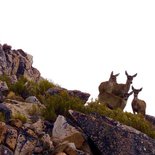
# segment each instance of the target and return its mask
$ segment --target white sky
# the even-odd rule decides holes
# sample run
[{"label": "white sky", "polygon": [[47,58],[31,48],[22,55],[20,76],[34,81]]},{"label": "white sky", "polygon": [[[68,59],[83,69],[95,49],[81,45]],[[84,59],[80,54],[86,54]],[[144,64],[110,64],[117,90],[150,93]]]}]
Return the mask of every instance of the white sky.
[{"label": "white sky", "polygon": [[[93,98],[97,98],[98,92],[98,87],[101,82],[108,80],[111,72],[120,73],[118,80],[119,83],[126,83],[125,69],[130,75],[138,73],[137,77],[134,79],[133,84],[135,88],[143,87],[143,91],[139,94],[139,98],[145,100],[147,104],[147,114],[155,115],[155,96],[154,92],[155,82],[155,63],[153,53],[155,50],[155,1],[151,0],[147,1],[148,0],[129,0],[131,1],[121,0],[96,1],[88,0],[54,0],[0,0],[0,43],[2,44],[6,43],[11,45],[15,50],[20,48],[34,57],[34,65],[41,73],[44,78],[50,79],[55,83],[68,89],[77,89],[91,94]],[[131,101],[133,97],[132,95],[129,99],[125,110],[131,111]]]}]

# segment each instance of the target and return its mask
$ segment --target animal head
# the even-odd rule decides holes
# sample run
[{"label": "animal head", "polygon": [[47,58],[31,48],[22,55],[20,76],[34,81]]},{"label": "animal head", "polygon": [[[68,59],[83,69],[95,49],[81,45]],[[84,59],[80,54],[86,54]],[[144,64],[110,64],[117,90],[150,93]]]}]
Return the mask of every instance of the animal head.
[{"label": "animal head", "polygon": [[119,73],[114,75],[112,70],[109,80],[111,82],[116,82],[117,84],[117,77],[119,74]]},{"label": "animal head", "polygon": [[123,99],[127,101],[129,97],[129,96],[133,94],[133,91],[129,92],[131,93],[125,93],[123,97]]},{"label": "animal head", "polygon": [[137,98],[140,91],[142,91],[143,88],[137,89],[135,89],[132,85],[132,89],[134,93],[134,97]]},{"label": "animal head", "polygon": [[127,77],[127,82],[131,84],[132,84],[133,78],[137,76],[137,73],[133,75],[129,75],[126,70],[125,73]]}]

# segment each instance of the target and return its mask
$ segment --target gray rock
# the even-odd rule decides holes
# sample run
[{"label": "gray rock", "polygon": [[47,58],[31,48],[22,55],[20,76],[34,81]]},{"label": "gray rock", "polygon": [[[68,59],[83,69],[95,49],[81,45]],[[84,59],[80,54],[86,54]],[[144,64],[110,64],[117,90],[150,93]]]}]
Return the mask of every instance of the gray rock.
[{"label": "gray rock", "polygon": [[36,103],[41,104],[39,100],[34,96],[29,96],[28,99],[27,97],[25,101],[31,103]]},{"label": "gray rock", "polygon": [[0,43],[0,75],[4,75],[4,74],[9,76],[16,75],[18,77],[20,77],[22,75],[30,80],[37,81],[40,79],[40,73],[36,68],[32,67],[33,59],[34,58],[30,55],[26,53],[22,50],[21,49],[17,50],[12,50],[10,46],[6,44],[2,45]]},{"label": "gray rock", "polygon": [[84,132],[89,138],[92,144],[94,144],[93,147],[97,149],[94,151],[98,151],[98,154],[107,155],[118,155],[116,154],[123,155],[129,155],[127,154],[136,155],[155,155],[155,140],[151,138],[137,130],[127,126],[121,124],[117,122],[102,116],[98,115],[86,115],[82,113],[70,110],[69,112],[76,122],[77,122]]},{"label": "gray rock", "polygon": [[70,96],[77,97],[81,99],[85,104],[90,96],[90,94],[88,93],[82,92],[78,90],[68,90],[64,88],[56,87],[53,88],[49,88],[47,91],[47,93],[49,93],[51,95],[59,94],[61,91],[67,91]]},{"label": "gray rock", "polygon": [[3,145],[0,145],[0,155],[14,155],[12,151],[10,149]]},{"label": "gray rock", "polygon": [[8,145],[6,146],[10,146],[8,147],[12,150],[14,150],[17,142],[18,133],[17,130],[9,126],[8,127],[6,139],[6,142],[4,142]]},{"label": "gray rock", "polygon": [[68,93],[72,96],[80,98],[84,103],[86,103],[90,96],[90,94],[85,92],[82,92],[78,90],[68,90]]},{"label": "gray rock", "polygon": [[0,103],[0,112],[4,113],[6,122],[8,122],[10,120],[12,112],[11,111],[4,103]]},{"label": "gray rock", "polygon": [[54,126],[52,132],[53,141],[57,143],[65,141],[67,141],[75,144],[76,148],[80,148],[83,144],[85,140],[81,132],[80,132],[74,127],[68,124],[65,118],[63,117],[65,116],[59,115],[56,120],[54,124]]}]

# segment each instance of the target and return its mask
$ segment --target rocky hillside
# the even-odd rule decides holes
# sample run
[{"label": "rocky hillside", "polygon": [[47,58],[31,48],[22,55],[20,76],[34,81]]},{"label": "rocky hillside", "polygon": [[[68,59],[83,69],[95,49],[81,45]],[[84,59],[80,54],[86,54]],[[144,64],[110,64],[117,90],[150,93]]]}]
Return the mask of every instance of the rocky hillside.
[{"label": "rocky hillside", "polygon": [[125,113],[121,110],[111,110],[95,101],[90,102],[86,107],[85,105],[90,95],[89,93],[82,92],[78,90],[68,90],[52,83],[45,79],[41,78],[39,71],[32,67],[33,58],[22,50],[12,50],[11,46],[5,44],[0,46],[0,155],[130,155],[155,155],[155,117],[147,115],[145,118],[140,115],[134,115],[130,113]]}]

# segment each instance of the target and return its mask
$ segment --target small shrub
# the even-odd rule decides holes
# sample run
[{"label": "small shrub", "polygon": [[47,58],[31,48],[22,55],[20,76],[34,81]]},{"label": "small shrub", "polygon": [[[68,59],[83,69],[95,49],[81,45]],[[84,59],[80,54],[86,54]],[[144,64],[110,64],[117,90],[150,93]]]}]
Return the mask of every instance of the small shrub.
[{"label": "small shrub", "polygon": [[48,120],[55,120],[55,118],[59,115],[68,116],[68,110],[70,109],[77,110],[83,112],[84,112],[84,107],[82,101],[78,98],[73,97],[69,96],[67,92],[66,91],[62,91],[60,94],[52,95],[54,96],[47,95],[44,97],[40,97],[41,101],[46,107],[47,108],[43,110],[43,114],[42,112],[44,118]]},{"label": "small shrub", "polygon": [[0,121],[5,122],[5,117],[4,113],[0,112]]},{"label": "small shrub", "polygon": [[40,114],[40,110],[38,106],[34,104],[33,104],[31,108],[29,109],[28,110],[29,115],[32,115],[30,116],[35,115],[39,115]]},{"label": "small shrub", "polygon": [[27,120],[26,116],[23,115],[19,113],[17,113],[13,115],[12,118],[13,119],[18,119],[22,121],[22,123],[26,123],[27,121]]},{"label": "small shrub", "polygon": [[26,98],[28,96],[29,92],[28,88],[27,90],[25,84],[25,83],[29,81],[25,78],[26,77],[21,76],[16,83],[11,85],[10,87],[10,91],[12,91],[16,93],[14,94],[24,97],[22,98]]},{"label": "small shrub", "polygon": [[38,84],[38,90],[39,92],[38,93],[43,95],[49,88],[51,88],[55,87],[55,85],[47,80],[41,80]]}]

